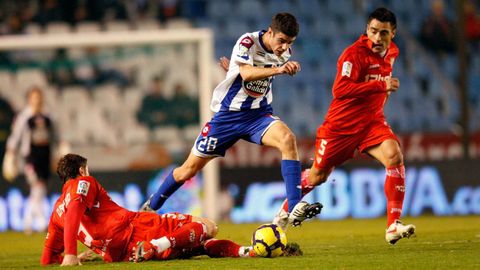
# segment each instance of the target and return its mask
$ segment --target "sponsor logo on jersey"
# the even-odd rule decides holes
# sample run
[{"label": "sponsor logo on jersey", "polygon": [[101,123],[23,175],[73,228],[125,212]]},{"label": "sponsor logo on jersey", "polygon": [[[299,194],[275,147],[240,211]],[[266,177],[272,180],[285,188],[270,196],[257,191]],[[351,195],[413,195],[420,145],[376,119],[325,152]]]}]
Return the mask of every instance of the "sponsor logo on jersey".
[{"label": "sponsor logo on jersey", "polygon": [[249,49],[250,48],[253,46],[254,42],[250,37],[245,37],[241,40],[240,45],[241,45]]},{"label": "sponsor logo on jersey", "polygon": [[77,187],[77,192],[75,193],[86,196],[88,192],[90,184],[88,181],[80,180]]},{"label": "sponsor logo on jersey", "polygon": [[342,69],[342,76],[346,76],[349,77],[351,76],[352,66],[353,66],[351,62],[347,61],[346,60],[343,64]]},{"label": "sponsor logo on jersey", "polygon": [[382,81],[386,81],[384,80],[391,77],[390,75],[386,76],[382,76],[381,74],[367,74],[366,77],[365,81],[367,82],[368,81],[373,80]]},{"label": "sponsor logo on jersey", "polygon": [[265,78],[265,79],[253,81],[245,82],[243,84],[247,94],[252,97],[257,98],[265,95],[269,89],[270,85],[270,80],[269,78]]}]

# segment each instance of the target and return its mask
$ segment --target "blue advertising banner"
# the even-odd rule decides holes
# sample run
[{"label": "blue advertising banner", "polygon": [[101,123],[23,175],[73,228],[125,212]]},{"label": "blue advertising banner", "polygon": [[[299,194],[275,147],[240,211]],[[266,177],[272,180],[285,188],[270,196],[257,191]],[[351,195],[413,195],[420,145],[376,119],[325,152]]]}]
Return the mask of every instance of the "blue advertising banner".
[{"label": "blue advertising banner", "polygon": [[[147,198],[148,195],[156,191],[165,175],[172,170],[171,166],[159,171],[104,172],[97,173],[93,172],[91,173],[107,190],[113,201],[126,208],[133,211],[137,211]],[[4,180],[0,181],[0,232],[10,229],[20,231],[24,229],[24,223],[25,213],[29,211],[30,207],[28,196],[28,186],[22,176],[13,183],[9,183]],[[201,200],[200,195],[201,183],[199,177],[195,177],[174,194],[171,197],[158,213],[175,212],[190,213],[197,216],[201,216]],[[49,217],[52,211],[52,207],[58,198],[61,191],[62,185],[59,179],[52,177],[48,184],[48,195],[42,206],[45,216]],[[40,230],[40,224],[39,220],[34,220],[32,226],[34,231]]]},{"label": "blue advertising banner", "polygon": [[[406,177],[406,192],[403,215],[417,216],[423,214],[446,215],[459,215],[480,214],[480,165],[480,160],[462,161],[450,161],[407,164]],[[372,218],[385,215],[386,204],[383,188],[385,176],[385,170],[372,162],[357,162],[335,169],[326,183],[314,189],[305,199],[310,202],[319,201],[325,206],[318,219]],[[280,173],[280,167],[234,168],[222,167],[221,172],[221,188],[219,208],[222,218],[236,223],[251,222],[266,222],[271,220],[285,197],[285,189]],[[151,193],[155,192],[164,176],[173,168],[169,167],[159,171],[103,172],[93,174],[108,191],[115,202],[135,212]],[[20,178],[14,183],[0,181],[0,231],[13,230],[23,230],[24,213],[28,210],[28,187],[24,179]],[[170,198],[161,210],[162,213],[174,211],[202,215],[201,193],[202,182],[200,177],[196,177],[181,188]],[[57,198],[61,189],[61,184],[58,179],[51,179],[49,183],[49,194],[43,205],[44,212],[50,216],[52,206]]]},{"label": "blue advertising banner", "polygon": [[[430,213],[436,215],[457,215],[480,214],[480,168],[474,164],[480,164],[478,160],[469,162],[457,161],[409,164],[406,171],[406,191],[403,215],[417,216],[423,214]],[[344,166],[333,171],[326,183],[316,188],[304,198],[309,202],[320,201],[324,207],[319,219],[341,219],[349,217],[358,218],[372,218],[385,215],[386,203],[384,192],[385,170],[369,163]],[[285,197],[285,189],[280,173],[280,168],[272,168],[267,171],[263,168],[222,169],[223,189],[233,197],[235,204],[231,210],[230,217],[233,222],[264,222],[272,219]]]}]

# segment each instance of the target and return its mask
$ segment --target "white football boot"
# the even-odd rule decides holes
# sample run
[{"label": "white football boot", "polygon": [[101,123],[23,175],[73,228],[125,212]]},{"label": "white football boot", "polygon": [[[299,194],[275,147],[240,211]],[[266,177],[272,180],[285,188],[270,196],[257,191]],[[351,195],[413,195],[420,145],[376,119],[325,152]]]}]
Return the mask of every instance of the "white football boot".
[{"label": "white football boot", "polygon": [[409,238],[415,233],[416,227],[411,224],[405,225],[399,220],[397,220],[389,226],[386,230],[386,234],[385,238],[388,243],[393,245],[394,244],[399,240],[403,238]]},{"label": "white football boot", "polygon": [[316,202],[317,203],[310,204],[304,201],[299,201],[301,202],[297,203],[288,217],[288,223],[295,227],[295,226],[299,226],[305,219],[309,219],[314,217],[320,213],[323,207],[322,203]]}]

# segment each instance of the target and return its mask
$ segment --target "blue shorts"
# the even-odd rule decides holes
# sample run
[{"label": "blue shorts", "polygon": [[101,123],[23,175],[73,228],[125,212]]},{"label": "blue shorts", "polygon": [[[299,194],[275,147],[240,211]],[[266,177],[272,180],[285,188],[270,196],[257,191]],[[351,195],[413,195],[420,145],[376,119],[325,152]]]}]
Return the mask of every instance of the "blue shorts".
[{"label": "blue shorts", "polygon": [[205,124],[192,149],[193,153],[197,156],[202,157],[208,157],[225,156],[226,151],[240,139],[261,145],[261,141],[263,136],[268,129],[274,122],[280,119],[273,115],[268,111],[260,111],[251,110],[247,112],[219,112],[215,114],[211,121]]}]

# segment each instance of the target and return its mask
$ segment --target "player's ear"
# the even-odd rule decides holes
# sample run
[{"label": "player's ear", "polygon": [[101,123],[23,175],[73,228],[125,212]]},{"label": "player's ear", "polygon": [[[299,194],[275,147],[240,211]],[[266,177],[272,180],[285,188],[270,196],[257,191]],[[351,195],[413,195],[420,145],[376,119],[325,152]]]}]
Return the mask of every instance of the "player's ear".
[{"label": "player's ear", "polygon": [[88,169],[85,167],[81,166],[79,169],[79,175],[82,176],[88,176]]},{"label": "player's ear", "polygon": [[271,27],[269,27],[267,31],[267,33],[271,36],[269,37],[273,37],[273,31]]}]

